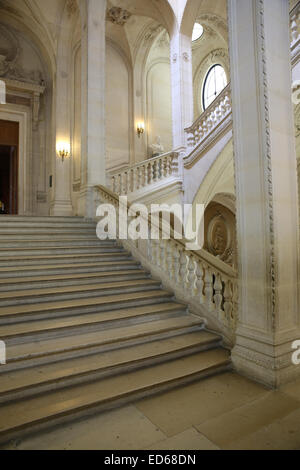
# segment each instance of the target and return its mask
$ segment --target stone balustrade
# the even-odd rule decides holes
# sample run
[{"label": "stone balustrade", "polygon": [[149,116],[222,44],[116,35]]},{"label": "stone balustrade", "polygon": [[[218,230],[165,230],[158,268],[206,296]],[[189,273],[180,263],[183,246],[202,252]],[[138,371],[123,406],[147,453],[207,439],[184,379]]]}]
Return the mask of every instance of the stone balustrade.
[{"label": "stone balustrade", "polygon": [[175,152],[171,152],[144,161],[118,173],[111,175],[111,182],[110,187],[113,192],[119,195],[125,195],[147,187],[173,176],[179,176],[179,170],[178,161],[179,155]]},{"label": "stone balustrade", "polygon": [[[160,239],[152,239],[136,241],[128,240],[122,240],[123,246],[132,252],[134,257],[140,260],[143,265],[162,280],[165,286],[173,289],[178,299],[188,303],[192,311],[201,315],[215,328],[219,329],[227,338],[229,342],[233,340],[237,319],[237,274],[234,269],[204,250],[197,252],[187,250],[183,240],[177,240],[171,236],[167,241],[163,239],[161,230],[157,229],[160,233]],[[103,186],[98,186],[99,202],[113,204],[118,215],[118,196]],[[151,230],[149,216],[149,235]]]},{"label": "stone balustrade", "polygon": [[218,128],[222,122],[228,118],[232,114],[231,101],[230,84],[228,84],[216,99],[211,104],[200,116],[193,124],[193,125],[185,130],[187,136],[186,138],[188,147],[194,147],[200,143]]},{"label": "stone balustrade", "polygon": [[291,29],[291,48],[293,49],[295,45],[299,42],[300,38],[300,1],[294,8],[291,13],[290,15]]}]

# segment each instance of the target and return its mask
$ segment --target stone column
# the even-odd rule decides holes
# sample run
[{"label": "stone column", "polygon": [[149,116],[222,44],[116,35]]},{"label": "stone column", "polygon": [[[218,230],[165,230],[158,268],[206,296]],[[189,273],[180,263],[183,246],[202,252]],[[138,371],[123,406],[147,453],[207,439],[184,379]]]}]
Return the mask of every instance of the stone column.
[{"label": "stone column", "polygon": [[170,47],[171,79],[172,97],[172,110],[173,132],[173,149],[179,151],[186,146],[184,129],[193,123],[193,85],[192,62],[192,55],[191,38],[184,35],[177,31],[171,36]]},{"label": "stone column", "polygon": [[94,217],[96,213],[95,200],[95,191],[94,187],[99,184],[106,184],[105,139],[105,30],[106,8],[106,0],[87,0],[85,18],[82,18],[82,121],[82,145],[81,186],[79,201],[79,214],[88,217]]},{"label": "stone column", "polygon": [[238,371],[266,384],[275,387],[300,375],[300,367],[292,364],[292,342],[300,338],[299,322],[298,271],[299,260],[298,251],[298,219],[297,176],[291,93],[291,76],[289,26],[289,2],[285,0],[228,0],[232,96],[237,209],[237,227],[239,266],[239,318],[236,343],[232,355],[234,365]]},{"label": "stone column", "polygon": [[[71,49],[69,46],[70,42],[71,22],[66,20],[66,13],[64,13],[63,21],[61,21],[57,58],[57,67],[56,80],[53,89],[53,94],[55,137],[54,147],[56,147],[56,143],[61,141],[70,143],[70,102],[71,98],[70,93],[70,69]],[[54,175],[52,199],[50,206],[50,214],[57,216],[69,216],[73,214],[71,198],[71,160],[68,158],[63,161],[56,156],[56,148],[54,148],[54,162],[53,167]]]}]

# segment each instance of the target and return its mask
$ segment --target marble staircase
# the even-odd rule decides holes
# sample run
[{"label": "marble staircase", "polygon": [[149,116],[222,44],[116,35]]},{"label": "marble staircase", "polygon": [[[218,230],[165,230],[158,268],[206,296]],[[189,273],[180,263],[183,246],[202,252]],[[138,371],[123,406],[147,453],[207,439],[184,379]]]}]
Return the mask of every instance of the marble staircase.
[{"label": "marble staircase", "polygon": [[121,405],[134,400],[216,374],[230,368],[230,355],[222,346],[222,338],[206,329],[201,319],[190,314],[186,306],[175,299],[173,293],[163,288],[159,280],[154,279],[116,241],[100,242],[96,236],[95,223],[76,217],[24,217],[0,216],[0,340],[6,343],[7,363],[0,366],[0,442],[6,442],[19,436]]}]

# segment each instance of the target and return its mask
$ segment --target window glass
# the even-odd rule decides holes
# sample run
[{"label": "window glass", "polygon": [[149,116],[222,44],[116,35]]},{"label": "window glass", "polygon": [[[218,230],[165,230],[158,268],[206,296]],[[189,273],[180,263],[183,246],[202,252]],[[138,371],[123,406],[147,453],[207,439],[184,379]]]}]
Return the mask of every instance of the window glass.
[{"label": "window glass", "polygon": [[203,28],[201,24],[197,23],[195,23],[192,36],[192,40],[193,42],[199,40],[203,33]]},{"label": "window glass", "polygon": [[220,65],[214,65],[209,71],[205,79],[203,90],[203,104],[204,110],[211,104],[227,85],[227,81],[226,74],[224,68]]}]

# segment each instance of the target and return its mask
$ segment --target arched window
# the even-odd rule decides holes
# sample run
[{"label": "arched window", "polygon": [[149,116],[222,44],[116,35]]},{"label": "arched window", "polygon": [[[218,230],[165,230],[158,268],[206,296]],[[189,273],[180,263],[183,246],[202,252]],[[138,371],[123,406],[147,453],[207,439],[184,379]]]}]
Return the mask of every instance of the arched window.
[{"label": "arched window", "polygon": [[205,79],[203,89],[203,94],[202,99],[204,111],[211,104],[227,85],[227,79],[225,71],[222,66],[217,64],[212,67],[208,72]]},{"label": "arched window", "polygon": [[192,36],[192,40],[193,42],[198,40],[199,39],[200,39],[204,32],[204,30],[201,24],[197,23],[195,23],[193,30]]}]

